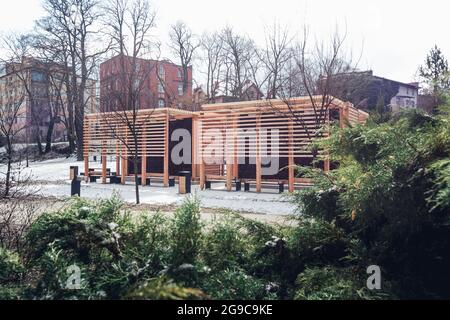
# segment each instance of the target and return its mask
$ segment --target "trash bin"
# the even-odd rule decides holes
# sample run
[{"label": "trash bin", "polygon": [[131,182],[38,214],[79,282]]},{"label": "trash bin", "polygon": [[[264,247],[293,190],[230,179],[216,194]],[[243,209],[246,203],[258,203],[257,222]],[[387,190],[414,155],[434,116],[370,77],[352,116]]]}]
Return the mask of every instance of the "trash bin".
[{"label": "trash bin", "polygon": [[73,196],[78,195],[80,198],[81,185],[81,181],[78,179],[73,179],[71,183],[71,196]]},{"label": "trash bin", "polygon": [[241,181],[237,180],[235,182],[236,191],[241,191],[242,187]]},{"label": "trash bin", "polygon": [[189,171],[180,171],[179,174],[179,193],[182,194],[187,194],[191,193],[191,172]]}]

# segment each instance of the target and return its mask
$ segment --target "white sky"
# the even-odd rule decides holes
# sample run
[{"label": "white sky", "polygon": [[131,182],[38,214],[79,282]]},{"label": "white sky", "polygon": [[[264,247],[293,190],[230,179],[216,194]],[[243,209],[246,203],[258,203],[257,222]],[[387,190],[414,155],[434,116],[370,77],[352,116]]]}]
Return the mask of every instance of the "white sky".
[{"label": "white sky", "polygon": [[[157,27],[156,34],[162,42],[166,41],[169,26],[180,19],[190,26],[194,32],[200,34],[204,31],[214,31],[228,25],[254,39],[259,44],[264,44],[264,26],[272,24],[275,20],[289,27],[293,35],[300,31],[303,25],[308,25],[311,33],[317,38],[326,40],[337,24],[342,30],[347,28],[348,44],[356,55],[362,54],[361,69],[373,69],[376,75],[406,82],[412,81],[419,65],[422,64],[430,48],[436,44],[441,48],[446,56],[450,59],[449,19],[450,1],[445,0],[320,0],[154,0],[151,2],[157,13]],[[39,0],[0,0],[0,32],[14,31],[25,31],[33,27],[33,21],[43,14]],[[170,56],[166,50],[163,55]]]}]

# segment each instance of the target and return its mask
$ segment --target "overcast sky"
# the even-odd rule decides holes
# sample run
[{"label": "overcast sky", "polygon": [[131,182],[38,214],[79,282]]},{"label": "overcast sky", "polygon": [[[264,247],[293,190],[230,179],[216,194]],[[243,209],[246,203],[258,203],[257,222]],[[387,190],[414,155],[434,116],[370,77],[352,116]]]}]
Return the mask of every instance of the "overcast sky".
[{"label": "overcast sky", "polygon": [[[194,32],[200,34],[205,30],[212,31],[228,25],[241,33],[246,34],[260,44],[264,43],[264,26],[272,24],[275,20],[288,26],[293,36],[306,24],[317,39],[326,39],[337,25],[343,30],[346,26],[348,37],[347,46],[352,48],[354,53],[363,53],[360,69],[372,69],[377,75],[405,82],[413,81],[418,67],[424,60],[429,49],[436,44],[441,48],[446,56],[450,58],[449,16],[450,1],[446,0],[333,0],[200,0],[152,0],[152,4],[157,13],[157,35],[162,41],[166,41],[169,26],[180,19],[190,26]],[[44,14],[40,6],[41,0],[0,0],[2,4],[0,14],[0,32],[6,32],[10,30],[25,31],[33,27],[33,21]]]}]

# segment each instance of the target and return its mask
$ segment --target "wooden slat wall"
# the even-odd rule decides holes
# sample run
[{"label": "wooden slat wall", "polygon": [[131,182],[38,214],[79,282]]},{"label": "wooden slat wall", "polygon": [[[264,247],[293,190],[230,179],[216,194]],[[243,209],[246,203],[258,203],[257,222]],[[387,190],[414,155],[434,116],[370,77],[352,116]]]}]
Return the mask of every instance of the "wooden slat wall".
[{"label": "wooden slat wall", "polygon": [[[288,106],[281,100],[242,102],[202,106],[202,112],[188,112],[176,109],[164,108],[152,110],[140,110],[136,118],[141,134],[138,138],[138,155],[150,157],[168,157],[167,131],[168,122],[176,119],[195,118],[193,149],[195,153],[193,157],[199,161],[195,176],[199,173],[202,188],[207,176],[226,179],[229,188],[230,179],[238,176],[237,158],[244,156],[258,158],[258,190],[260,190],[260,161],[264,153],[258,146],[268,144],[268,155],[288,159],[291,166],[296,158],[313,158],[308,148],[309,143],[308,132],[314,136],[314,131],[319,130],[318,137],[325,137],[329,134],[316,125],[317,121],[314,110],[308,98],[293,98]],[[84,157],[95,155],[104,157],[114,155],[122,158],[122,167],[117,163],[116,167],[122,169],[122,181],[128,173],[126,169],[126,157],[134,151],[132,137],[124,123],[113,114],[107,113],[86,115],[84,123]],[[341,120],[347,119],[351,123],[365,123],[368,114],[336,99],[330,108],[340,110]],[[220,153],[219,163],[209,164],[207,149],[213,147]],[[329,111],[319,121],[329,123]],[[277,134],[279,145],[274,146],[272,134]],[[213,144],[208,138],[208,132],[216,140]],[[292,171],[290,168],[289,181],[293,184]],[[128,143],[132,150],[127,150],[123,143]],[[297,117],[291,117],[289,109],[294,112]],[[226,141],[227,133],[231,141]],[[263,133],[269,133],[266,139]],[[289,190],[294,189],[290,183]],[[305,120],[300,122],[296,118]]]},{"label": "wooden slat wall", "polygon": [[[85,139],[84,148],[84,156],[101,155],[103,145],[106,155],[117,155],[118,146],[126,142],[130,148],[129,152],[134,152],[134,148],[133,137],[130,133],[121,116],[111,113],[97,114],[90,114],[85,117],[84,126],[84,135]],[[165,131],[168,116],[170,121],[176,119],[191,118],[194,114],[172,109],[162,108],[154,110],[141,110],[138,112],[136,126],[137,130],[140,134],[138,138],[138,156],[145,155],[149,157],[163,157],[165,150]]]}]

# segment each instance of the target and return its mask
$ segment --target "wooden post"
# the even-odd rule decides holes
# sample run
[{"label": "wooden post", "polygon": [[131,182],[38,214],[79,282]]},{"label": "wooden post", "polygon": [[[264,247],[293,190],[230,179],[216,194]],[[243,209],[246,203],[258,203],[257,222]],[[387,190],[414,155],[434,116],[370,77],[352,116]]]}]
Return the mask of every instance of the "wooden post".
[{"label": "wooden post", "polygon": [[[329,154],[327,151],[327,156],[324,160],[324,172],[329,172],[330,170],[330,161]],[[330,112],[328,108],[326,115],[326,122],[328,129],[326,135],[327,133],[327,137],[331,136],[330,135]]]},{"label": "wooden post", "polygon": [[[89,153],[88,153],[84,155],[84,176],[85,182],[88,182],[89,180]],[[86,149],[86,146],[85,147]]]},{"label": "wooden post", "polygon": [[[233,152],[230,147],[230,146],[226,145],[224,149],[226,153],[225,157],[226,161],[226,185],[227,191],[231,191],[232,189],[233,166],[234,159],[232,154]],[[224,130],[226,135],[228,134],[226,129]],[[228,137],[225,138],[228,139]]]},{"label": "wooden post", "polygon": [[227,191],[231,191],[232,189],[232,182],[233,170],[232,157],[227,157],[226,160],[226,185]]},{"label": "wooden post", "polygon": [[200,160],[201,161],[200,166],[200,189],[203,190],[204,190],[205,186],[205,165],[202,157]]},{"label": "wooden post", "polygon": [[145,129],[145,123],[144,126],[142,133],[142,138],[141,136],[142,141],[141,150],[142,148],[141,155],[141,182],[142,186],[146,186],[147,172],[147,133]]},{"label": "wooden post", "polygon": [[85,122],[85,126],[87,129],[85,135],[85,141],[84,146],[85,150],[84,157],[84,178],[85,182],[89,182],[89,122],[86,118]]},{"label": "wooden post", "polygon": [[119,176],[121,171],[120,168],[120,153],[119,140],[116,139],[116,175]]},{"label": "wooden post", "polygon": [[256,192],[260,193],[261,191],[261,149],[260,142],[261,144],[260,137],[261,115],[259,112],[256,116]]},{"label": "wooden post", "polygon": [[294,169],[295,164],[294,160],[293,141],[294,143],[293,136],[294,132],[292,119],[289,120],[288,129],[288,186],[289,192],[294,192],[294,184],[295,180],[294,173]]},{"label": "wooden post", "polygon": [[107,165],[106,148],[106,141],[103,141],[102,144],[102,153],[101,157],[102,161],[102,184],[106,184],[106,177]]},{"label": "wooden post", "polygon": [[166,112],[165,120],[164,133],[164,164],[163,181],[164,187],[168,187],[169,185],[169,123],[170,119],[169,110],[167,107]]},{"label": "wooden post", "polygon": [[199,134],[198,142],[197,146],[198,146],[197,150],[198,154],[198,158],[200,170],[199,171],[200,179],[199,184],[200,182],[200,189],[204,191],[205,185],[205,165],[203,157],[203,133],[202,124],[201,120],[200,120],[197,133]]},{"label": "wooden post", "polygon": [[198,174],[197,169],[197,120],[195,116],[192,119],[192,133],[191,137],[192,141],[191,140],[192,155],[191,162],[192,162],[191,166],[192,170],[192,179],[196,179]]},{"label": "wooden post", "polygon": [[233,125],[233,136],[234,142],[233,140],[234,148],[234,156],[233,171],[233,175],[235,179],[238,179],[239,177],[239,172],[238,153],[238,143],[237,139],[238,135],[238,129],[237,122],[238,116],[236,115],[234,116]]},{"label": "wooden post", "polygon": [[128,135],[128,132],[126,128],[125,135],[125,143],[122,143],[122,147],[121,158],[122,167],[121,184],[125,184],[128,171],[128,156],[127,147],[126,143],[128,143],[127,139]]}]

